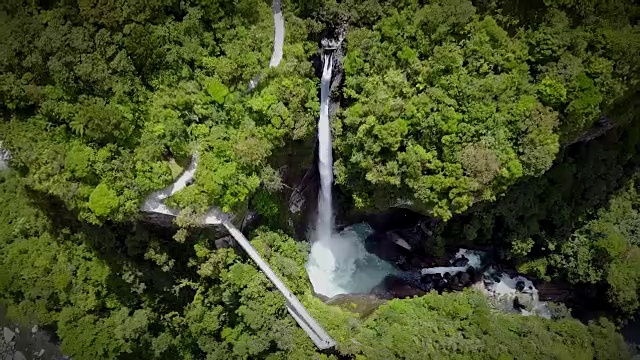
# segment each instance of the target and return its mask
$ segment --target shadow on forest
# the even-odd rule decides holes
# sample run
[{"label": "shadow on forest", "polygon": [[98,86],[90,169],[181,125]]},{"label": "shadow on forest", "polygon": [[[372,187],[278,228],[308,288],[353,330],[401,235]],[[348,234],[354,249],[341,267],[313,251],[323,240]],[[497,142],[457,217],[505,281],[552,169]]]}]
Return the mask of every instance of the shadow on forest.
[{"label": "shadow on forest", "polygon": [[[179,243],[172,238],[177,228],[158,227],[141,221],[118,224],[106,223],[101,226],[92,225],[78,220],[78,214],[68,210],[60,200],[52,196],[28,189],[29,197],[34,205],[40,209],[48,218],[51,232],[58,240],[73,243],[81,241],[94,250],[96,255],[107,264],[111,271],[108,281],[109,292],[115,294],[123,304],[131,308],[139,307],[144,303],[162,307],[167,312],[175,311],[182,312],[183,307],[191,302],[196,291],[189,287],[181,287],[179,291],[174,291],[174,287],[182,279],[190,279],[199,278],[194,267],[188,267],[189,259],[195,257],[194,247],[187,244],[194,238],[207,233],[207,228],[192,232],[184,244]],[[152,243],[157,244],[155,248],[158,254],[167,254],[174,262],[170,270],[164,271],[160,265],[153,261],[145,258],[145,253]]]},{"label": "shadow on forest", "polygon": [[637,96],[632,96],[624,109],[618,109],[626,119],[621,121],[621,125],[590,141],[578,142],[561,149],[553,166],[541,176],[528,178],[511,187],[508,192],[492,203],[478,203],[465,213],[457,216],[448,222],[440,225],[439,234],[449,242],[459,242],[470,244],[490,245],[504,252],[515,240],[534,239],[534,246],[529,257],[545,256],[547,241],[561,242],[569,238],[577,228],[595,216],[599,208],[606,204],[612,195],[623,186],[632,175],[637,172],[640,165],[640,122],[637,121],[640,108]]},{"label": "shadow on forest", "polygon": [[[503,259],[502,263],[508,267],[515,266],[523,258],[511,253],[513,244],[528,244],[532,246],[525,259],[529,261],[542,258],[554,252],[560,244],[569,240],[577,229],[596,217],[599,209],[607,205],[611,197],[624,186],[640,167],[640,108],[637,95],[629,99],[629,106],[617,109],[622,119],[619,126],[592,140],[575,143],[561,149],[552,167],[541,176],[528,178],[513,186],[493,203],[478,203],[464,214],[456,216],[448,222],[439,224],[437,230],[441,241],[449,246],[484,247]],[[572,289],[572,295],[566,303],[573,309],[573,315],[582,320],[590,320],[600,311],[610,312],[614,310],[606,301],[607,286],[603,283],[575,285],[554,281],[561,288]]]}]

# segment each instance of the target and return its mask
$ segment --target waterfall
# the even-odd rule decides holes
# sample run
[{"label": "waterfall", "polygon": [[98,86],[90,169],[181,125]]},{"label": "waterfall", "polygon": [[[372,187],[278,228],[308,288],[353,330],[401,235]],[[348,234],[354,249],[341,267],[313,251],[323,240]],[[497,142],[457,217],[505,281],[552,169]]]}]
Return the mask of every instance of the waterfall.
[{"label": "waterfall", "polygon": [[332,195],[333,169],[331,129],[329,118],[329,96],[332,77],[333,59],[332,53],[323,55],[323,72],[321,82],[320,117],[318,122],[319,156],[318,166],[320,174],[321,184],[318,200],[318,212],[315,230],[311,236],[312,244],[311,252],[306,267],[310,280],[316,292],[331,297],[339,294],[358,293],[366,293],[381,282],[388,274],[396,273],[394,267],[390,264],[383,261],[376,256],[367,252],[364,246],[364,241],[373,231],[370,226],[363,224],[357,224],[345,229],[340,233],[334,233],[334,221],[332,205]]},{"label": "waterfall", "polygon": [[321,181],[321,186],[318,201],[318,213],[315,236],[317,241],[326,240],[330,238],[333,230],[332,188],[333,178],[333,169],[331,129],[329,118],[329,97],[332,74],[333,62],[332,53],[324,54],[323,61],[323,72],[321,82],[320,115],[318,126],[319,152],[319,161],[318,165]]}]

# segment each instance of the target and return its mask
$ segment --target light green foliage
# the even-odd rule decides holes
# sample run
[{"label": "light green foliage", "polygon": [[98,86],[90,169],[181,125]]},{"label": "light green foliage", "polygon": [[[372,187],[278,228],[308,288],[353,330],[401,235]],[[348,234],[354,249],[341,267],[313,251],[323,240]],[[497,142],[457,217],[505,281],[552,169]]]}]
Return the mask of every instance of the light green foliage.
[{"label": "light green foliage", "polygon": [[538,86],[538,90],[540,98],[545,105],[552,106],[558,106],[565,102],[567,94],[566,89],[563,84],[559,81],[549,77],[544,77]]},{"label": "light green foliage", "polygon": [[[28,170],[25,176],[34,189],[59,198],[67,208],[75,210],[83,221],[98,222],[128,220],[138,211],[141,198],[169,184],[172,176],[166,161],[169,156],[187,158],[196,150],[216,152],[203,160],[198,183],[206,183],[177,202],[184,206],[189,203],[216,204],[229,211],[242,207],[260,184],[262,170],[268,167],[274,150],[284,145],[284,139],[306,139],[313,134],[314,118],[317,111],[316,84],[307,58],[310,48],[305,37],[298,36],[291,45],[299,48],[284,59],[280,69],[268,71],[268,63],[273,41],[273,23],[269,4],[262,1],[212,2],[153,1],[143,6],[134,1],[121,0],[114,2],[84,1],[77,3],[58,3],[44,9],[37,4],[7,3],[0,28],[2,55],[0,59],[0,110],[2,114],[1,132],[5,147],[15,153],[16,165]],[[266,84],[245,95],[249,82],[259,74]],[[304,22],[292,15],[290,29],[294,33],[304,29]],[[273,175],[267,179],[273,185]]]},{"label": "light green foliage", "polygon": [[[380,21],[373,29],[357,29],[350,32],[349,49],[345,64],[347,78],[345,92],[353,101],[338,123],[338,135],[336,141],[340,162],[338,181],[353,191],[358,198],[370,198],[373,205],[386,203],[389,197],[416,201],[413,206],[449,219],[452,212],[464,211],[478,194],[488,198],[522,175],[523,171],[539,173],[547,168],[558,148],[545,148],[539,156],[526,151],[537,146],[522,141],[538,130],[538,138],[551,137],[553,142],[554,125],[541,127],[535,123],[536,98],[530,96],[535,88],[527,83],[526,49],[520,40],[510,38],[492,18],[474,19],[471,4],[462,2],[458,4],[413,5]],[[535,166],[523,161],[523,155],[545,164]],[[402,24],[413,24],[401,34],[393,30]],[[401,49],[396,58],[392,49]],[[528,118],[533,118],[530,126],[525,125]],[[519,105],[530,99],[531,105]]]},{"label": "light green foliage", "polygon": [[81,179],[88,176],[92,173],[91,164],[93,160],[94,152],[91,148],[82,144],[74,144],[70,149],[65,160],[65,168],[71,173],[73,177]]},{"label": "light green foliage", "polygon": [[225,85],[218,81],[212,79],[207,86],[207,91],[209,95],[213,98],[213,100],[220,104],[224,102],[225,97],[228,95],[229,91]]},{"label": "light green foliage", "polygon": [[99,184],[94,190],[91,194],[89,198],[89,208],[98,216],[102,217],[108,215],[112,211],[118,206],[117,194],[112,190],[108,188],[106,184]]},{"label": "light green foliage", "polygon": [[[364,321],[362,331],[355,337],[360,345],[365,359],[391,359],[395,358],[414,359],[538,359],[545,358],[568,359],[621,359],[626,357],[624,343],[620,335],[613,335],[615,331],[610,323],[602,323],[604,327],[594,324],[586,326],[575,320],[550,321],[535,317],[525,317],[508,315],[491,311],[483,295],[469,291],[456,294],[431,295],[405,300],[393,300],[379,308],[371,317]],[[610,345],[604,348],[600,347],[601,341],[610,341]]]}]

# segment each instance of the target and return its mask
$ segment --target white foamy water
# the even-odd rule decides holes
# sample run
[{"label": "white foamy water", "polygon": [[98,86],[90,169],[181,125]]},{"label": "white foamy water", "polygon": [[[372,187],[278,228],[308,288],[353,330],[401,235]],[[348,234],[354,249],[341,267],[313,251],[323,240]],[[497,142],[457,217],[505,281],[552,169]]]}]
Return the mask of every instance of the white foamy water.
[{"label": "white foamy water", "polygon": [[321,82],[320,117],[318,123],[319,155],[318,165],[321,181],[321,186],[318,198],[318,210],[316,227],[311,237],[313,243],[306,268],[315,292],[330,297],[340,294],[359,293],[368,293],[388,275],[395,272],[395,268],[390,264],[367,252],[364,246],[364,241],[373,231],[368,224],[357,224],[347,228],[340,233],[335,233],[332,204],[333,163],[332,150],[331,128],[329,118],[329,97],[333,63],[333,58],[331,54],[325,54],[323,60],[323,72]]},{"label": "white foamy water", "polygon": [[399,272],[389,263],[366,251],[363,241],[374,231],[368,224],[356,224],[347,228],[340,233],[334,233],[329,237],[313,243],[306,267],[309,277],[315,291],[320,294],[330,297],[340,294],[363,293],[368,293],[388,275]]},{"label": "white foamy water", "polygon": [[3,143],[4,142],[0,141],[0,170],[4,170],[8,169],[9,164],[8,166],[10,159],[11,161],[11,154],[6,150],[2,148]]},{"label": "white foamy water", "polygon": [[462,257],[468,258],[468,262],[467,267],[473,267],[479,270],[482,266],[483,261],[482,259],[484,252],[476,251],[460,248],[455,256],[455,260]]},{"label": "white foamy water", "polygon": [[454,275],[461,272],[464,272],[469,268],[465,267],[435,267],[431,268],[424,268],[420,271],[422,275],[435,274],[439,274],[443,275],[448,272],[449,274]]},{"label": "white foamy water", "polygon": [[315,242],[328,240],[331,236],[333,229],[332,194],[333,171],[331,128],[329,120],[329,96],[333,62],[332,54],[325,54],[323,61],[323,72],[321,82],[320,117],[318,123],[319,155],[319,160],[318,165],[321,181],[321,187],[318,202],[318,214],[315,235],[316,235]]},{"label": "white foamy water", "polygon": [[[524,310],[519,311],[524,315],[530,315],[534,314],[546,318],[551,318],[551,314],[546,302],[540,301],[538,291],[531,280],[521,275],[517,275],[512,277],[505,273],[500,274],[499,278],[494,280],[495,269],[491,268],[484,273],[485,280],[484,283],[485,294],[498,300],[502,300],[511,304],[516,297],[520,299],[528,299],[533,307],[528,311]],[[518,282],[522,282],[524,286],[521,291],[516,290]]]}]

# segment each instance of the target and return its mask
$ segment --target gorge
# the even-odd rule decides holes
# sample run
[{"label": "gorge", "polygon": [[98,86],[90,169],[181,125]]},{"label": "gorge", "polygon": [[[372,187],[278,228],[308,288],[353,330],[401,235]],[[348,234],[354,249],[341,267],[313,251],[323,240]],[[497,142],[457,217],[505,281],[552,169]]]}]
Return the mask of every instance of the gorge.
[{"label": "gorge", "polygon": [[[0,285],[0,356],[46,358],[67,355],[75,359],[473,359],[628,359],[640,351],[622,329],[640,310],[640,203],[639,40],[637,4],[615,0],[528,2],[447,0],[390,2],[347,0],[332,2],[285,0],[190,1],[11,1],[0,5]],[[51,335],[52,347],[39,347],[40,334]]]}]

